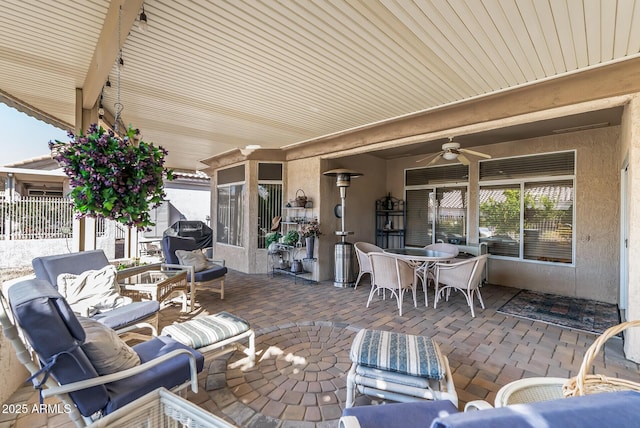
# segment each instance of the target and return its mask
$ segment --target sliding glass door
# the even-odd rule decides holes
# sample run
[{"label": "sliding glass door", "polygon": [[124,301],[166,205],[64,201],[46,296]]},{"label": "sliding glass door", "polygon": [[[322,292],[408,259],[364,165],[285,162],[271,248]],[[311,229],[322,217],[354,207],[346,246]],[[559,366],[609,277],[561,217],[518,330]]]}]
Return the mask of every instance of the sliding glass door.
[{"label": "sliding glass door", "polygon": [[424,246],[438,242],[450,243],[460,245],[465,245],[467,241],[467,217],[468,195],[466,186],[457,186],[453,187],[436,187],[406,190],[406,206],[407,226],[405,242],[407,246]]}]

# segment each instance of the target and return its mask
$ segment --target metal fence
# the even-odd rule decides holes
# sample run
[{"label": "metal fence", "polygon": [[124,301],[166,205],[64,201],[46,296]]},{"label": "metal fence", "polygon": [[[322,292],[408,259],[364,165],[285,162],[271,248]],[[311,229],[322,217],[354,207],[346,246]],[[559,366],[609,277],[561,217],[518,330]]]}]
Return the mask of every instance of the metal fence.
[{"label": "metal fence", "polygon": [[74,212],[72,203],[69,199],[56,197],[36,196],[38,197],[24,197],[13,200],[0,200],[0,240],[19,240],[65,238],[72,238],[73,220]]}]

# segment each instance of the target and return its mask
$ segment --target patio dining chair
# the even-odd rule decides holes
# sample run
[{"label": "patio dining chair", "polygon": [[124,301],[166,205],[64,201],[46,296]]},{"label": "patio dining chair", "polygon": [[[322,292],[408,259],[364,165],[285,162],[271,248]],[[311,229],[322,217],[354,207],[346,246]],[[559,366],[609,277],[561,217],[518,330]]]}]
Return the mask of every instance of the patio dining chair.
[{"label": "patio dining chair", "polygon": [[[416,270],[416,273],[423,285],[423,289],[426,296],[426,291],[428,284],[429,280],[435,282],[435,262],[426,262]],[[445,243],[437,242],[439,243],[430,244],[424,247],[424,249],[441,252],[452,254],[454,258],[458,256],[459,250],[457,246],[453,244]]]},{"label": "patio dining chair", "polygon": [[406,261],[389,254],[373,252],[368,255],[372,268],[372,285],[366,307],[368,308],[371,301],[376,291],[383,290],[383,297],[385,291],[389,290],[392,296],[396,297],[400,316],[402,316],[402,306],[404,293],[408,290],[412,291],[414,303],[414,307],[417,307],[416,290],[416,277],[414,268]]},{"label": "patio dining chair", "polygon": [[473,258],[453,263],[435,263],[435,289],[434,308],[436,308],[438,301],[444,296],[447,301],[452,290],[459,291],[465,296],[467,303],[471,310],[472,317],[475,317],[473,302],[474,294],[477,294],[478,298],[483,309],[484,305],[479,288],[481,284],[483,271],[489,255],[485,254]]},{"label": "patio dining chair", "polygon": [[356,242],[354,245],[357,258],[359,266],[359,272],[355,284],[354,290],[356,289],[361,279],[365,274],[369,274],[371,278],[372,271],[371,264],[367,255],[372,252],[383,252],[383,249],[373,244],[365,242]]}]

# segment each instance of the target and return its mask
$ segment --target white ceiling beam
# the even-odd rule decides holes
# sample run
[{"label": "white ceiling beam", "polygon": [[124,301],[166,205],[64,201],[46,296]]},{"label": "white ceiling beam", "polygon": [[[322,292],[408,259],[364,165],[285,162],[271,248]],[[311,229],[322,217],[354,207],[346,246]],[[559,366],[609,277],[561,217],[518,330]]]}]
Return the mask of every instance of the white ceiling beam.
[{"label": "white ceiling beam", "polygon": [[[124,44],[130,31],[140,12],[144,0],[113,0],[110,4],[88,71],[83,86],[83,108],[88,109],[92,108],[98,99],[109,74],[118,57],[119,50]],[[118,27],[120,27],[120,36],[118,39]],[[120,25],[117,24],[120,17]],[[120,46],[117,45],[120,40]]]}]

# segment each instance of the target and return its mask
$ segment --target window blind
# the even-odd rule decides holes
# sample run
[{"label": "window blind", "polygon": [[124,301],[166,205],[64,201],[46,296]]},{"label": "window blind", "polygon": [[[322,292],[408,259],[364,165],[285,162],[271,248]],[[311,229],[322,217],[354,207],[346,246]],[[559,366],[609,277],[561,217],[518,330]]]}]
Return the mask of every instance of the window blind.
[{"label": "window blind", "polygon": [[479,177],[480,181],[487,180],[495,180],[516,179],[551,176],[573,175],[575,168],[575,151],[568,151],[566,152],[561,152],[538,155],[499,159],[485,160],[479,162]]}]

